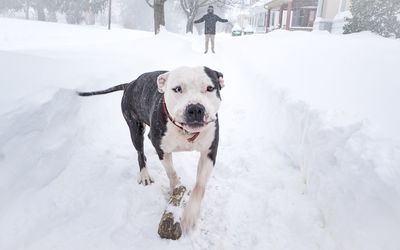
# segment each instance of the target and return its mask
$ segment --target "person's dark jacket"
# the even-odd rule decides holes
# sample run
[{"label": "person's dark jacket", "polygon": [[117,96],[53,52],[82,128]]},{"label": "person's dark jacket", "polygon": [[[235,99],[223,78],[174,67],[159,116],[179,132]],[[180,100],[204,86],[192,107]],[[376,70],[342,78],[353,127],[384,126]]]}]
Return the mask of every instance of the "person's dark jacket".
[{"label": "person's dark jacket", "polygon": [[227,19],[223,19],[216,15],[211,13],[208,13],[201,18],[193,22],[196,23],[200,23],[204,21],[205,23],[205,34],[215,35],[216,33],[216,23],[217,21],[222,22],[228,22],[228,20]]}]

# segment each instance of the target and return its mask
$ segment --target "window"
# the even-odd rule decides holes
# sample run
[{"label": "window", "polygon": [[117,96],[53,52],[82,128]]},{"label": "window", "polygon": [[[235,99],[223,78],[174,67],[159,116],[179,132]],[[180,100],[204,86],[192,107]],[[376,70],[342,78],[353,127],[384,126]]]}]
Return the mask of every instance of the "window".
[{"label": "window", "polygon": [[276,11],[272,12],[271,19],[271,26],[274,27],[275,25],[275,16],[276,12],[274,12]]},{"label": "window", "polygon": [[293,11],[293,15],[292,26],[295,27],[312,27],[313,25],[314,19],[315,21],[316,9],[314,8],[298,8]]},{"label": "window", "polygon": [[261,13],[257,14],[259,15],[257,19],[257,26],[260,27],[264,27],[266,25],[265,21],[266,17],[265,13]]}]

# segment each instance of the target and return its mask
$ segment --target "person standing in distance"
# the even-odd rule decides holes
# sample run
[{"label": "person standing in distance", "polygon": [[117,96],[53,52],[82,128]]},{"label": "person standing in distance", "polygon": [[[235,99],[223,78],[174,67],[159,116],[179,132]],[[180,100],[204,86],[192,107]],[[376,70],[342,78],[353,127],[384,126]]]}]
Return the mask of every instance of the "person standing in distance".
[{"label": "person standing in distance", "polygon": [[223,19],[218,16],[214,14],[214,10],[213,6],[209,6],[207,10],[207,14],[203,16],[203,17],[199,19],[194,21],[194,23],[198,23],[205,22],[205,32],[204,30],[205,36],[205,50],[204,54],[208,52],[208,47],[210,39],[211,41],[211,49],[213,53],[215,53],[214,46],[215,37],[216,31],[216,23],[217,21],[222,22],[228,22],[228,20],[227,19]]}]

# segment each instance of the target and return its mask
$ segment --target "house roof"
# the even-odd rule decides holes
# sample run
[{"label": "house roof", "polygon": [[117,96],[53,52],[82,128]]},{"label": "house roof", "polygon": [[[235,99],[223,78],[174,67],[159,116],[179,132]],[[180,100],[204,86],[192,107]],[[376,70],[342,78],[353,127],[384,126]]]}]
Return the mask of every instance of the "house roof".
[{"label": "house roof", "polygon": [[291,0],[266,0],[264,4],[267,7],[272,8],[279,7],[280,5],[288,3],[293,1]]},{"label": "house roof", "polygon": [[318,0],[260,0],[262,1],[258,1],[249,8],[253,9],[264,10],[268,8],[273,9],[281,6],[291,2],[293,3],[293,7],[304,8],[316,8],[318,3]]}]

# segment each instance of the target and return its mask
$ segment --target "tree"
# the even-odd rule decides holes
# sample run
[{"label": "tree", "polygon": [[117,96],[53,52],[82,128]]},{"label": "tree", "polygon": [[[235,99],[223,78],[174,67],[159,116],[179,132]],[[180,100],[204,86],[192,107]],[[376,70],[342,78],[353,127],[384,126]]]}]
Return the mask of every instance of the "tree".
[{"label": "tree", "polygon": [[[29,3],[29,0],[0,0],[0,11],[9,10],[18,11],[24,8],[26,20],[27,19],[29,19],[29,7],[28,8],[28,12],[27,9],[25,7],[25,2]],[[30,6],[28,4],[26,5]]]},{"label": "tree", "polygon": [[63,1],[66,1],[64,0],[27,0],[29,1],[33,1],[33,2],[37,1],[41,1],[45,9],[46,7],[47,13],[47,17],[46,21],[55,22],[57,22],[57,12],[60,11]]},{"label": "tree", "polygon": [[83,6],[83,1],[81,0],[71,0],[69,1],[67,0],[62,2],[61,12],[65,14],[67,23],[72,24],[78,24],[82,22],[84,18],[83,13],[82,4]]},{"label": "tree", "polygon": [[61,7],[62,1],[60,0],[47,0],[46,7],[48,14],[48,21],[53,22],[57,22],[57,11],[59,11]]},{"label": "tree", "polygon": [[0,0],[0,10],[6,9],[9,10],[19,10],[23,9],[25,12],[26,19],[29,19],[29,12],[30,8],[34,8],[38,20],[43,21],[50,21],[57,22],[57,12],[61,12],[65,14],[67,22],[73,24],[79,24],[85,19],[85,15],[89,24],[94,24],[94,16],[105,9],[108,0]]},{"label": "tree", "polygon": [[42,21],[46,21],[46,16],[45,9],[47,2],[46,0],[32,0],[31,2],[31,6],[33,7],[35,11],[37,16],[37,20]]},{"label": "tree", "polygon": [[82,22],[85,18],[85,14],[94,15],[98,14],[99,12],[104,10],[108,1],[109,0],[62,0],[61,8],[61,12],[65,13],[67,22],[71,24],[78,24]]},{"label": "tree", "polygon": [[393,37],[400,38],[400,0],[352,0],[352,4],[350,10],[352,14],[352,18],[348,18],[348,23],[344,27],[344,34],[346,34],[364,31],[371,31],[375,33],[379,34],[385,37]]},{"label": "tree", "polygon": [[[30,7],[31,7],[36,11],[38,20],[42,21],[46,21],[57,22],[57,18],[56,14],[57,12],[60,8],[63,0],[24,0],[25,4],[28,9],[28,12]],[[45,9],[46,11],[47,9],[47,17],[46,14]]]},{"label": "tree", "polygon": [[186,28],[186,33],[193,33],[193,23],[198,11],[201,7],[204,7],[209,4],[210,0],[180,0],[180,3],[183,10],[186,15],[187,19]]},{"label": "tree", "polygon": [[15,10],[17,11],[23,8],[22,1],[16,0],[1,0],[0,3],[0,11],[7,10]]},{"label": "tree", "polygon": [[38,20],[42,21],[46,21],[46,9],[48,14],[50,21],[56,21],[56,13],[60,6],[60,0],[0,0],[0,9],[17,10],[15,11],[23,10],[25,13],[25,18],[29,20],[29,12],[32,7],[35,10]]},{"label": "tree", "polygon": [[30,19],[29,13],[31,5],[30,2],[30,0],[22,0],[23,2],[23,7],[25,14],[25,19],[28,19],[26,20]]},{"label": "tree", "polygon": [[160,28],[161,26],[165,26],[165,18],[164,5],[166,1],[167,0],[153,0],[151,4],[151,0],[145,0],[148,5],[154,10],[154,30],[155,34],[158,34],[160,32]]},{"label": "tree", "polygon": [[25,15],[26,19],[29,19],[29,9],[32,7],[35,11],[39,20],[41,21],[45,21],[46,20],[45,11],[45,6],[49,0],[1,0],[0,3],[0,10],[11,10],[18,11],[23,9],[25,11]]}]

